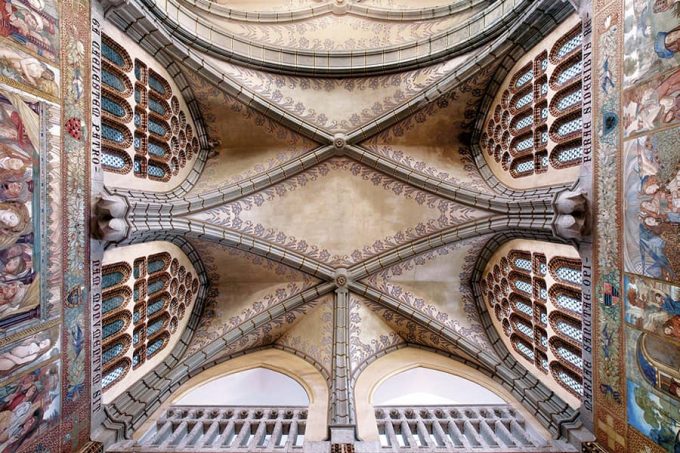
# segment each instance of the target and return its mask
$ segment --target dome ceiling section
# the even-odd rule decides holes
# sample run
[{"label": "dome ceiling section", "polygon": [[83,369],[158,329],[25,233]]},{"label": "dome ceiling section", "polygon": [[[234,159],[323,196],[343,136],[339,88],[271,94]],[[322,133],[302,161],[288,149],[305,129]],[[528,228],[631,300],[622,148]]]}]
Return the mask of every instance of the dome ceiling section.
[{"label": "dome ceiling section", "polygon": [[188,215],[191,222],[198,221],[229,231],[237,232],[300,254],[331,267],[349,266],[387,250],[441,231],[490,216],[489,212],[459,204],[413,187],[347,158],[333,158],[264,190],[219,207]]},{"label": "dome ceiling section", "polygon": [[302,156],[319,147],[318,143],[272,119],[213,85],[204,78],[185,68],[183,73],[195,96],[210,138],[214,146],[199,179],[187,196],[193,197],[244,181],[272,170]]},{"label": "dome ceiling section", "polygon": [[[126,15],[137,18],[140,14],[154,17],[156,22],[167,33],[192,48],[199,49],[226,61],[240,62],[246,65],[283,73],[346,76],[350,75],[391,72],[419,67],[469,52],[500,35],[529,11],[533,11],[532,0],[500,0],[475,13],[461,24],[430,35],[426,38],[381,48],[343,51],[339,50],[310,50],[309,45],[295,48],[258,42],[241,37],[210,22],[196,13],[196,8],[188,8],[182,5],[179,0],[168,0],[151,6],[132,1],[124,6]],[[126,10],[134,8],[140,11]]]},{"label": "dome ceiling section", "polygon": [[293,116],[310,125],[331,134],[342,133],[347,134],[357,130],[409,102],[433,85],[454,74],[465,60],[462,56],[449,61],[415,70],[387,75],[351,78],[320,78],[291,76],[260,71],[230,64],[206,56],[206,62],[232,80]]}]

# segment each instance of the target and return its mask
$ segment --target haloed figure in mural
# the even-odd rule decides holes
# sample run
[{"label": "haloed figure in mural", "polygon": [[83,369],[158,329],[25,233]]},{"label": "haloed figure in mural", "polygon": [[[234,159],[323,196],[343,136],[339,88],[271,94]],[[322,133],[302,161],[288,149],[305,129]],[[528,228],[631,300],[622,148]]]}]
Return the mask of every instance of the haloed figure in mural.
[{"label": "haloed figure in mural", "polygon": [[38,306],[38,277],[36,270],[34,255],[34,241],[36,220],[33,215],[33,195],[35,171],[37,167],[35,151],[27,136],[24,125],[18,113],[10,103],[0,101],[0,321]]},{"label": "haloed figure in mural", "polygon": [[0,453],[7,453],[16,451],[24,442],[35,437],[40,431],[48,428],[52,423],[57,421],[60,412],[59,391],[59,366],[55,363],[35,369],[14,382],[0,388]]}]

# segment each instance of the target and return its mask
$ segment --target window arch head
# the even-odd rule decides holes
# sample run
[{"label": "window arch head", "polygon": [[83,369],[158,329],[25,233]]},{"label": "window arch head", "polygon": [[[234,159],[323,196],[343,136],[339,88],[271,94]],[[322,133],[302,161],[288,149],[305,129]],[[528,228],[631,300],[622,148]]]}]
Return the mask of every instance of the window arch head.
[{"label": "window arch head", "polygon": [[[102,69],[101,76],[102,136],[105,147],[102,151],[106,185],[155,192],[167,192],[180,184],[189,174],[198,154],[199,149],[198,138],[194,136],[195,127],[188,113],[188,107],[178,95],[180,91],[164,67],[145,52],[127,36],[116,30],[111,30],[109,35],[102,35]],[[132,60],[130,53],[136,54],[140,57]]]},{"label": "window arch head", "polygon": [[103,337],[102,351],[106,366],[113,370],[104,394],[105,400],[109,401],[124,390],[125,382],[117,378],[120,374],[140,376],[150,371],[170,353],[187,324],[201,288],[199,276],[193,264],[181,249],[169,242],[157,241],[109,249],[105,252],[102,283],[102,315]]},{"label": "window arch head", "polygon": [[582,75],[581,54],[581,28],[578,16],[573,15],[520,59],[510,71],[495,98],[484,122],[479,144],[485,160],[495,177],[503,184],[513,189],[522,190],[573,182],[577,178],[581,159],[581,113],[582,103],[581,80]]},{"label": "window arch head", "polygon": [[[573,383],[569,378],[576,376],[579,380],[582,367],[581,284],[581,261],[575,249],[571,246],[532,240],[516,239],[501,245],[488,262],[479,284],[486,308],[499,335],[513,355],[541,380],[549,380],[552,388],[573,405],[578,405]],[[552,365],[559,365],[559,375]]]}]

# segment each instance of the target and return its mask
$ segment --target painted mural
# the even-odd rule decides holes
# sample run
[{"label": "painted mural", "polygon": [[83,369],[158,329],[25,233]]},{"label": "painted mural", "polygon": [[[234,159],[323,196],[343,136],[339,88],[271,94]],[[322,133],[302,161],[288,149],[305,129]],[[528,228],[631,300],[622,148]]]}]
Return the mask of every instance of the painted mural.
[{"label": "painted mural", "polygon": [[51,329],[32,334],[14,343],[8,344],[0,348],[0,379],[8,378],[21,372],[29,367],[52,358],[58,357],[60,352],[60,346],[59,342],[60,330],[58,326],[50,328]]},{"label": "painted mural", "polygon": [[37,438],[58,422],[61,411],[60,400],[60,361],[38,367],[23,375],[19,375],[13,380],[0,387],[0,453],[16,452],[27,442]]},{"label": "painted mural", "polygon": [[625,5],[624,84],[628,86],[651,75],[657,74],[680,63],[680,2],[676,0],[626,0]]},{"label": "painted mural", "polygon": [[[27,131],[19,111],[6,99],[0,97],[0,267],[0,326],[10,325],[16,316],[34,309],[39,306],[39,245],[36,243],[40,233],[38,198],[39,178],[40,174],[38,153],[28,137]],[[33,108],[38,109],[37,104],[33,104]]]},{"label": "painted mural", "polygon": [[680,245],[677,240],[680,230],[680,136],[678,129],[670,129],[635,138],[626,142],[624,147],[625,197],[625,270],[648,276],[672,281],[677,280],[680,275]]},{"label": "painted mural", "polygon": [[57,6],[54,0],[0,0],[0,36],[7,38],[24,48],[31,53],[53,63],[58,62],[59,36]]}]

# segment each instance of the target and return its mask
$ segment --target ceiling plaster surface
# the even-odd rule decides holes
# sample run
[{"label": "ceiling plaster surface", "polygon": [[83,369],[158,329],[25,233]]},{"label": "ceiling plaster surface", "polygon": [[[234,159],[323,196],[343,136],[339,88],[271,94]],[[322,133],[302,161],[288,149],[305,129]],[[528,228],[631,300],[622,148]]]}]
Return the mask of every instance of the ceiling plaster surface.
[{"label": "ceiling plaster surface", "polygon": [[447,245],[414,257],[392,266],[365,279],[366,284],[387,294],[453,329],[467,339],[481,347],[492,350],[480,321],[477,309],[469,283],[474,265],[482,248],[492,235],[486,235]]},{"label": "ceiling plaster surface", "polygon": [[317,306],[279,338],[276,343],[287,348],[299,351],[312,358],[326,369],[330,375],[332,371],[333,327],[333,312],[334,296],[331,294],[319,298],[319,302]]},{"label": "ceiling plaster surface", "polygon": [[362,146],[380,155],[433,177],[486,194],[494,194],[492,190],[481,176],[470,153],[469,139],[481,97],[493,71],[489,69],[485,69],[459,87],[436,100],[410,116],[363,142]]},{"label": "ceiling plaster surface", "polygon": [[195,13],[200,16],[217,29],[230,33],[249,41],[279,47],[317,51],[349,51],[378,49],[407,44],[426,39],[457,27],[482,8],[470,8],[452,15],[430,20],[396,21],[385,21],[348,14],[340,16],[331,13],[294,22],[276,23],[248,22],[236,21],[230,18],[224,18],[200,9],[194,9]]},{"label": "ceiling plaster surface", "polygon": [[318,146],[316,142],[296,133],[240,102],[208,82],[194,72],[185,69],[183,72],[195,96],[207,127],[208,136],[219,143],[214,149],[219,155],[209,159],[198,181],[188,195],[194,195],[204,193],[245,179],[272,169],[306,153]]},{"label": "ceiling plaster surface", "polygon": [[190,215],[190,218],[271,241],[325,263],[336,266],[350,265],[394,247],[444,229],[488,216],[487,212],[452,202],[408,185],[347,158],[333,158],[282,182],[252,195],[216,208]]},{"label": "ceiling plaster surface", "polygon": [[292,9],[299,9],[303,7],[311,7],[320,5],[325,2],[317,0],[212,0],[216,3],[236,10],[245,11],[286,11]]},{"label": "ceiling plaster surface", "polygon": [[210,342],[218,338],[228,331],[270,307],[317,284],[319,280],[301,272],[259,256],[242,251],[201,241],[194,241],[193,244],[203,260],[211,285],[201,321],[195,332],[188,350],[188,354],[195,352]]},{"label": "ceiling plaster surface", "polygon": [[405,342],[381,317],[367,306],[369,302],[360,296],[351,293],[349,311],[350,321],[349,334],[350,366],[352,370],[356,370],[360,365],[367,360],[375,357],[378,352],[382,351]]},{"label": "ceiling plaster surface", "polygon": [[201,55],[204,59],[228,77],[284,110],[306,122],[331,133],[348,133],[370,122],[407,102],[457,68],[466,59],[465,55],[456,57],[446,62],[410,71],[380,76],[345,78],[321,78],[303,77],[275,74],[238,66],[207,55]]}]

